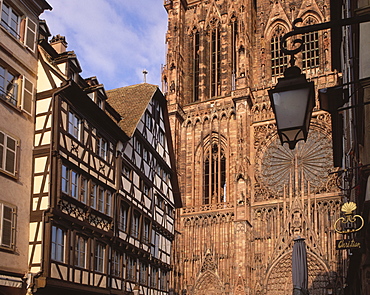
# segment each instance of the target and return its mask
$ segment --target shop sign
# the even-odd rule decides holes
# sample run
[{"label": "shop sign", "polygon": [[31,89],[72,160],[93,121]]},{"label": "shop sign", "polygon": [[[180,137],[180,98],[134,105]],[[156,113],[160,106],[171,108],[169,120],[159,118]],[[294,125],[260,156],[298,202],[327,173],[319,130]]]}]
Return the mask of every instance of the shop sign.
[{"label": "shop sign", "polygon": [[335,221],[334,227],[335,231],[341,234],[347,234],[354,233],[362,229],[364,225],[364,221],[361,215],[355,215],[353,212],[355,211],[357,207],[356,203],[352,202],[348,202],[342,205],[341,211],[344,212],[345,217],[341,217]]},{"label": "shop sign", "polygon": [[336,243],[336,250],[353,249],[360,249],[361,247],[361,242],[356,241],[353,239],[346,239],[342,240],[337,240]]}]

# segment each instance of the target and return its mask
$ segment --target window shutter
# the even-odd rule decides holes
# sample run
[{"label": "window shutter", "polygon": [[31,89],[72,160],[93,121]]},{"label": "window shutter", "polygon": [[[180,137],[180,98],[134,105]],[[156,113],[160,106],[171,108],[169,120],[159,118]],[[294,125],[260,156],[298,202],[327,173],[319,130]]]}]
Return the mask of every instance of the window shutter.
[{"label": "window shutter", "polygon": [[32,110],[33,92],[33,83],[25,77],[23,77],[22,90],[22,99],[21,106],[24,111],[31,115],[32,114]]},{"label": "window shutter", "polygon": [[5,143],[5,135],[4,133],[0,131],[0,169],[4,170],[4,159]]},{"label": "window shutter", "polygon": [[13,175],[17,174],[16,173],[16,155],[18,142],[14,139],[6,134],[2,132],[0,132],[0,169],[4,171]]},{"label": "window shutter", "polygon": [[24,44],[33,52],[35,51],[36,38],[37,24],[27,17],[26,20],[25,36],[24,40]]},{"label": "window shutter", "polygon": [[5,164],[5,170],[10,173],[14,175],[15,175],[16,154],[17,142],[17,141],[12,138],[8,136],[7,137],[6,143]]},{"label": "window shutter", "polygon": [[8,247],[12,247],[12,243],[13,221],[13,208],[9,207],[10,206],[3,205],[3,213],[2,240],[2,246]]}]

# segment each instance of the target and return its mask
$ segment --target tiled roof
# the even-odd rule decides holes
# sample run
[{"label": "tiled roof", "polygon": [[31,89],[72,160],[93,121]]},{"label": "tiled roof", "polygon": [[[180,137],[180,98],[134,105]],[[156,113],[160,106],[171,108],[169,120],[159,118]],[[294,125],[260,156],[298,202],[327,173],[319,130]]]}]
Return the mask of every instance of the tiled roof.
[{"label": "tiled roof", "polygon": [[150,101],[154,95],[158,88],[158,86],[146,83],[119,88],[106,91],[108,99],[108,103],[121,115],[122,119],[119,124],[123,131],[130,137],[132,137],[138,123],[145,111]]}]

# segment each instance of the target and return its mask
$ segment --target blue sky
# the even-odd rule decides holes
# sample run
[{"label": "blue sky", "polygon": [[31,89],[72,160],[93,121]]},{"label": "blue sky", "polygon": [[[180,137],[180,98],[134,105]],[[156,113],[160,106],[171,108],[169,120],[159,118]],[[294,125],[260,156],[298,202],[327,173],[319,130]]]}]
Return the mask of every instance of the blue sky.
[{"label": "blue sky", "polygon": [[164,0],[47,0],[54,10],[44,12],[39,18],[45,19],[53,36],[59,34],[65,36],[68,44],[68,50],[74,50],[82,68],[82,78],[96,76],[99,82],[104,84],[106,90],[144,82],[142,72],[145,68],[148,72],[147,82],[161,86],[161,79],[160,75],[161,65],[165,63],[165,35],[167,27],[167,13],[163,6]]}]

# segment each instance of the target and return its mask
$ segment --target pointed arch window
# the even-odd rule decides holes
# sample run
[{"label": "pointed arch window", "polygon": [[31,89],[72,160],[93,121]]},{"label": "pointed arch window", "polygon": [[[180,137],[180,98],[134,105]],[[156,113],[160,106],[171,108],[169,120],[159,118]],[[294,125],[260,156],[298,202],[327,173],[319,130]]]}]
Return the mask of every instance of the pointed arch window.
[{"label": "pointed arch window", "polygon": [[[302,66],[303,70],[313,68],[319,67],[320,60],[319,59],[319,35],[318,31],[313,31],[315,32],[311,32],[303,34],[302,38],[303,42],[302,61]],[[316,21],[313,17],[309,17],[305,20],[304,24],[305,26],[310,25],[312,25],[316,23]]]},{"label": "pointed arch window", "polygon": [[220,78],[221,68],[221,45],[220,30],[217,26],[215,28],[211,30],[211,34],[210,51],[211,54],[210,59],[211,66],[210,70],[211,82],[210,80],[211,88],[211,97],[219,96],[221,91],[220,92],[221,84]]},{"label": "pointed arch window", "polygon": [[281,50],[280,42],[282,37],[285,33],[283,26],[279,25],[277,25],[274,30],[272,35],[271,42],[271,63],[272,75],[273,77],[280,76],[282,75],[284,71],[288,64],[288,56],[283,54]]},{"label": "pointed arch window", "polygon": [[226,159],[224,151],[217,143],[213,143],[205,152],[204,161],[204,187],[203,204],[209,204],[213,203],[226,202]]},{"label": "pointed arch window", "polygon": [[232,23],[231,24],[231,38],[232,62],[232,90],[235,90],[235,85],[237,66],[237,42],[238,28],[238,24],[237,19],[233,19]]},{"label": "pointed arch window", "polygon": [[200,46],[200,35],[198,31],[197,30],[193,36],[193,100],[198,102],[199,98],[199,87],[200,79],[199,81],[200,73],[200,56],[199,52]]}]

